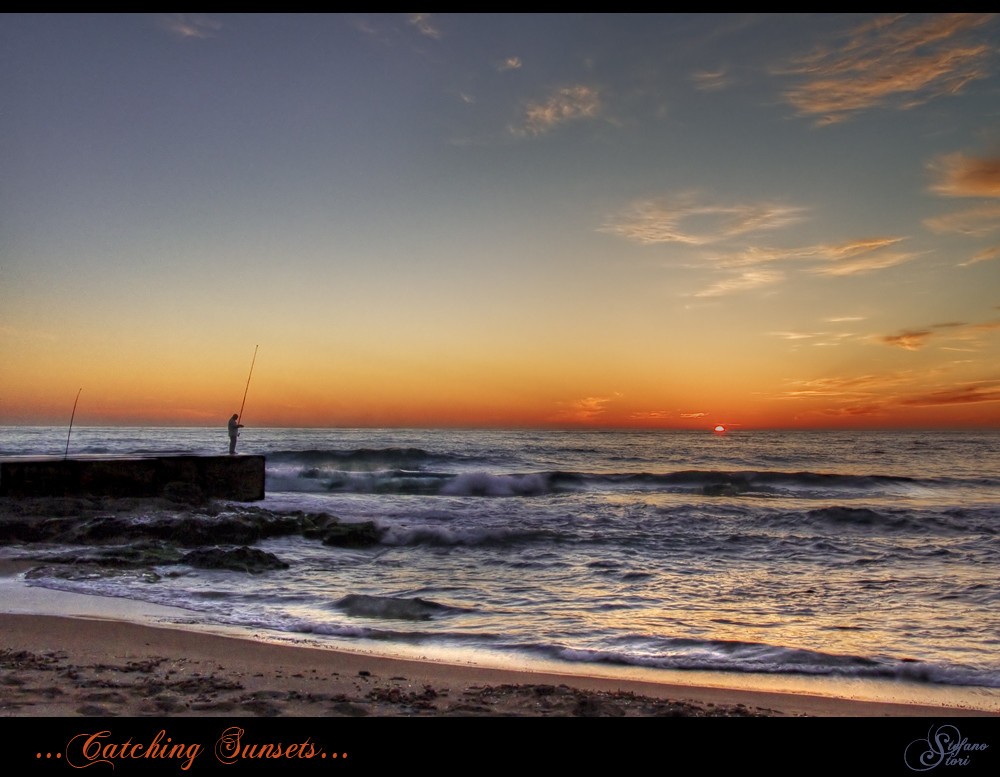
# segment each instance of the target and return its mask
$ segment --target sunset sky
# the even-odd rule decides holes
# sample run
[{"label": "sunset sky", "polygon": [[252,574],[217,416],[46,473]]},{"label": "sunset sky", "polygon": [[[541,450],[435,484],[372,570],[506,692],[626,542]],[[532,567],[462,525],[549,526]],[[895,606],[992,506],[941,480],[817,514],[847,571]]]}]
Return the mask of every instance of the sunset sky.
[{"label": "sunset sky", "polygon": [[240,407],[255,346],[259,346],[243,422],[250,426],[574,426],[683,428],[1000,426],[1000,18],[989,15],[505,15],[3,14],[0,31],[0,424],[65,424],[81,387],[76,424],[222,425]]}]

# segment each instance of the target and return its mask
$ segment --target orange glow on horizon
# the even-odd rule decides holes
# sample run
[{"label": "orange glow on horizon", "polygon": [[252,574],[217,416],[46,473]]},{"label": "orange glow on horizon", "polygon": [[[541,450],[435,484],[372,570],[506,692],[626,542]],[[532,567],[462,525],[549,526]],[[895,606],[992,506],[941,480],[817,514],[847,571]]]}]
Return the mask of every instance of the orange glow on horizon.
[{"label": "orange glow on horizon", "polygon": [[[1000,405],[989,386],[968,382],[965,388],[943,388],[914,373],[902,373],[908,382],[900,389],[898,379],[827,377],[807,383],[772,377],[782,374],[780,364],[729,356],[723,365],[698,354],[679,371],[676,365],[616,350],[586,359],[576,352],[557,353],[547,361],[544,351],[497,351],[486,357],[470,348],[453,355],[431,348],[417,356],[412,350],[327,344],[322,349],[282,347],[265,342],[260,348],[247,394],[244,422],[253,427],[383,427],[716,429],[855,428],[1000,427]],[[160,340],[119,342],[98,351],[91,343],[54,343],[13,351],[19,369],[0,372],[0,424],[67,424],[77,390],[83,388],[75,422],[80,425],[220,426],[240,408],[254,347],[240,341],[218,351],[197,345],[182,348],[171,334]],[[853,398],[863,380],[864,402]],[[733,369],[741,371],[738,385],[730,379]]]}]

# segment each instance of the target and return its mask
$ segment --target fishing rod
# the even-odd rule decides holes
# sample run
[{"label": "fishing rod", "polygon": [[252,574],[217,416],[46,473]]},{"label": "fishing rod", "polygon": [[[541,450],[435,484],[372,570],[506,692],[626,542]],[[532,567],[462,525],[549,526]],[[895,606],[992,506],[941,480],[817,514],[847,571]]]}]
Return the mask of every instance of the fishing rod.
[{"label": "fishing rod", "polygon": [[239,414],[237,420],[237,424],[241,420],[244,407],[255,361],[257,350],[259,347],[259,343],[255,348],[248,378],[244,395]]},{"label": "fishing rod", "polygon": [[68,457],[68,453],[70,441],[70,437],[72,429],[76,409],[80,394],[82,391],[82,386],[79,390],[75,400],[71,417],[67,439],[66,447],[64,455],[64,460]]}]

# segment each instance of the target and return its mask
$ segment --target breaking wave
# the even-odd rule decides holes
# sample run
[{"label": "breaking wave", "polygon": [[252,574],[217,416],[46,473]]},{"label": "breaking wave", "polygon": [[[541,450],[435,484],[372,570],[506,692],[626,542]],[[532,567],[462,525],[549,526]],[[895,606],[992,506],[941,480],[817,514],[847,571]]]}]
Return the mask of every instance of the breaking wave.
[{"label": "breaking wave", "polygon": [[475,497],[525,497],[581,492],[677,493],[721,497],[757,497],[788,496],[808,499],[895,496],[959,487],[999,485],[1000,479],[917,478],[874,474],[866,475],[762,471],[686,470],[663,473],[620,473],[561,471],[499,472],[477,466],[480,462],[453,455],[438,455],[419,448],[392,448],[327,451],[277,452],[268,456],[268,490],[334,493],[428,495]]}]

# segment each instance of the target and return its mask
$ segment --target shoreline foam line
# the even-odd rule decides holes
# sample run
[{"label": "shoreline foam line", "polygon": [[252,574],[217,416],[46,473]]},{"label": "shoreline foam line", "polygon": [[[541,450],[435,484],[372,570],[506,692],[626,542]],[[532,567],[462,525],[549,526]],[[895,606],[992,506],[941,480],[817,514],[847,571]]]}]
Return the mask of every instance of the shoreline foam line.
[{"label": "shoreline foam line", "polygon": [[[867,698],[892,683],[822,682],[795,690],[768,688],[768,678],[756,676],[720,677],[721,673],[641,672],[618,673],[597,668],[517,661],[506,667],[464,661],[462,656],[417,649],[406,655],[384,653],[285,634],[199,623],[197,614],[178,608],[36,588],[11,575],[26,565],[10,561],[0,564],[3,611],[0,615],[0,650],[57,655],[79,675],[80,667],[108,667],[123,687],[150,680],[134,667],[165,667],[164,688],[202,687],[204,676],[216,677],[218,687],[230,687],[230,696],[270,695],[287,701],[270,709],[269,714],[338,714],[335,708],[300,700],[345,697],[379,715],[458,714],[459,695],[478,695],[478,712],[466,710],[462,714],[533,714],[517,706],[515,686],[538,688],[563,687],[579,693],[628,694],[686,704],[710,714],[745,715],[738,707],[774,716],[1000,716],[996,695],[985,695],[980,702],[948,700],[953,694],[914,693]],[[2,715],[60,715],[80,713],[73,705],[84,693],[67,678],[49,677],[60,691],[51,698],[10,699]],[[91,708],[91,714],[148,714],[140,695],[120,694],[120,710],[105,704],[105,713]],[[413,700],[423,688],[433,688],[434,709],[374,704],[373,700]],[[482,687],[507,687],[504,703],[483,704]],[[199,706],[199,714],[232,714],[229,701],[215,708]],[[189,714],[187,707],[159,710],[164,714]],[[616,698],[612,704],[629,705],[628,699]],[[35,684],[10,687],[30,690]]]}]

